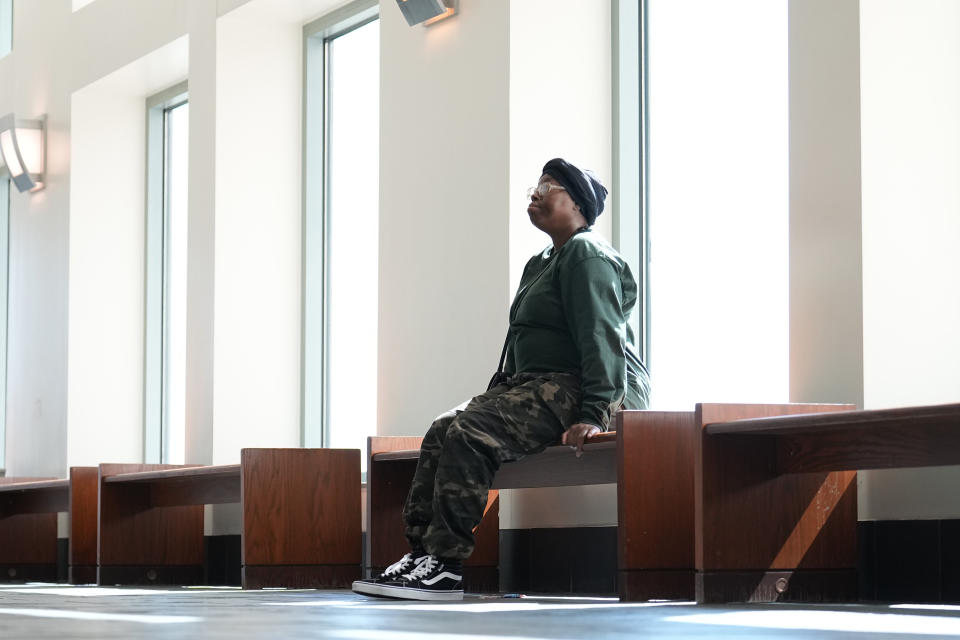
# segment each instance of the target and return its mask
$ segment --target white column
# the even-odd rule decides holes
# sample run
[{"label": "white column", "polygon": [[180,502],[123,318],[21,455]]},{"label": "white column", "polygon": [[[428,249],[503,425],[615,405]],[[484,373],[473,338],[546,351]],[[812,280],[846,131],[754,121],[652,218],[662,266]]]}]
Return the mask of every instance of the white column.
[{"label": "white column", "polygon": [[791,0],[789,7],[790,216],[790,400],[796,402],[842,402],[863,405],[863,314],[861,264],[859,0]]}]

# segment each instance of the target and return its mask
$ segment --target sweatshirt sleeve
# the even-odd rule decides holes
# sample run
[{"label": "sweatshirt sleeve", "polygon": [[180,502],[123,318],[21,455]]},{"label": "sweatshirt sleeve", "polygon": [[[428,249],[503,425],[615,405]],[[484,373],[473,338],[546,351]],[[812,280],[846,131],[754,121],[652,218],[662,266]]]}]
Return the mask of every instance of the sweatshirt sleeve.
[{"label": "sweatshirt sleeve", "polygon": [[587,257],[569,267],[561,282],[562,303],[571,335],[580,353],[582,394],[579,422],[595,425],[605,431],[608,429],[613,411],[620,406],[624,398],[626,381],[626,323],[622,308],[623,296],[619,274],[613,264],[603,256]]}]

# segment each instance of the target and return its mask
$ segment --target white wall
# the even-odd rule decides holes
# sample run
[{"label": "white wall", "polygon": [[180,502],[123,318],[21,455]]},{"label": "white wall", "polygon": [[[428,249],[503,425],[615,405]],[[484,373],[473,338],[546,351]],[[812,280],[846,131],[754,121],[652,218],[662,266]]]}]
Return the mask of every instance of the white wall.
[{"label": "white wall", "polygon": [[383,435],[423,435],[435,416],[483,390],[497,363],[506,326],[506,313],[510,298],[508,265],[510,200],[509,95],[509,3],[505,0],[461,1],[459,15],[429,27],[408,27],[394,1],[381,2],[381,104],[378,428]]},{"label": "white wall", "polygon": [[213,463],[239,463],[240,447],[270,446],[297,447],[300,439],[300,356],[301,188],[302,16],[275,11],[276,3],[257,0],[221,17],[217,22],[216,203],[214,346]]},{"label": "white wall", "polygon": [[791,0],[789,6],[790,226],[790,400],[794,402],[818,402],[863,403],[863,326],[861,249],[859,43],[859,0]]},{"label": "white wall", "polygon": [[[532,225],[526,212],[526,188],[537,185],[544,162],[559,156],[583,168],[591,169],[610,190],[612,173],[612,122],[611,9],[609,0],[528,0],[510,2],[509,25],[509,184],[507,217],[509,226],[509,292],[512,299],[527,260],[550,244],[550,238]],[[514,528],[616,525],[616,485],[596,486],[501,491],[500,518],[501,528]],[[615,197],[611,193],[594,229],[609,241]],[[504,307],[496,325],[505,332],[508,308]]]},{"label": "white wall", "polygon": [[183,37],[71,94],[69,294],[68,353],[67,466],[94,465],[102,461],[133,462],[142,460],[143,446],[144,237],[146,97],[187,77],[188,39]]},{"label": "white wall", "polygon": [[[291,442],[296,416],[299,254],[299,151],[292,157],[299,126],[294,29],[280,25],[307,21],[333,2],[270,3],[286,16],[257,26],[241,18],[244,0],[139,0],[98,0],[73,13],[71,0],[16,3],[14,52],[0,60],[0,113],[48,114],[48,188],[37,194],[13,194],[11,205],[7,461],[10,474],[64,475],[68,460],[88,460],[90,438],[111,439],[93,424],[116,404],[117,455],[134,455],[137,400],[128,396],[142,350],[135,347],[138,248],[122,245],[138,234],[132,190],[139,182],[135,163],[114,170],[129,173],[124,184],[95,201],[97,179],[76,164],[101,157],[88,141],[98,126],[92,95],[98,81],[187,35],[191,109],[188,457],[193,462],[224,461],[271,429],[270,442]],[[870,406],[956,400],[957,325],[956,190],[956,4],[947,2],[799,0],[791,2],[791,397],[796,400],[853,401]],[[543,59],[594,50],[577,37],[540,41],[536,27],[549,20],[558,34],[575,27],[602,39],[607,2],[575,23],[551,1],[462,0],[460,16],[430,28],[408,28],[393,1],[383,2],[381,32],[381,178],[379,428],[382,434],[422,434],[436,414],[482,389],[497,362],[518,262],[546,243],[525,225],[521,195],[549,156],[558,154],[590,166],[609,181],[609,104],[573,101],[562,93],[541,107],[533,78],[556,82],[552,68],[539,75]],[[958,510],[947,496],[955,476],[936,470],[863,484],[867,517],[954,517]],[[557,510],[565,495],[542,493],[534,505],[505,507],[505,514],[504,526],[613,522],[608,490],[589,507]],[[268,143],[278,165],[253,179],[240,124],[254,110],[278,132]],[[245,33],[271,44],[270,60],[284,68],[269,74],[242,44]],[[535,123],[573,119],[579,125],[563,145],[544,136]],[[109,245],[118,273],[81,261]],[[103,108],[132,114],[131,94],[103,97]],[[90,300],[111,311],[111,340],[104,339]],[[143,144],[136,123],[126,120],[122,143]],[[609,73],[596,73],[596,92],[608,96]],[[252,87],[263,80],[278,96],[258,96]],[[100,356],[114,377],[96,381]],[[241,66],[250,66],[251,87],[241,87]],[[863,138],[863,215],[860,202],[861,131]],[[114,296],[97,282],[105,276],[115,288]],[[602,53],[589,64],[610,65]]]},{"label": "white wall", "polygon": [[[864,407],[873,408],[960,402],[960,202],[960,41],[960,3],[950,0],[871,0],[860,3],[863,206]],[[954,488],[960,484],[960,467],[861,472],[860,513],[861,519],[954,518],[960,516],[960,500]]]},{"label": "white wall", "polygon": [[[509,118],[510,181],[509,188],[510,260],[510,293],[515,292],[527,260],[550,244],[550,238],[532,225],[526,212],[526,189],[537,184],[543,164],[555,157],[562,157],[582,168],[591,169],[609,190],[611,186],[612,164],[611,140],[612,128],[611,10],[609,0],[526,0],[510,3]],[[595,231],[610,241],[614,197],[612,192],[607,199],[604,212],[597,219]]]}]

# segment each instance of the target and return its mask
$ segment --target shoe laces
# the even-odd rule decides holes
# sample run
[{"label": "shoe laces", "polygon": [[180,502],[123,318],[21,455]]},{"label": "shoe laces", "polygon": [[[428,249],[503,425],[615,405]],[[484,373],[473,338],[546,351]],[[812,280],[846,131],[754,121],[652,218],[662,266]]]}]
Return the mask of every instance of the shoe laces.
[{"label": "shoe laces", "polygon": [[[411,553],[406,553],[401,559],[384,570],[383,575],[386,576],[391,576],[399,574],[406,570],[414,560]],[[416,561],[420,561],[419,557]]]},{"label": "shoe laces", "polygon": [[418,580],[427,576],[439,565],[438,561],[436,557],[432,555],[427,555],[420,559],[418,559],[417,566],[409,573],[403,576],[404,579],[409,580]]}]

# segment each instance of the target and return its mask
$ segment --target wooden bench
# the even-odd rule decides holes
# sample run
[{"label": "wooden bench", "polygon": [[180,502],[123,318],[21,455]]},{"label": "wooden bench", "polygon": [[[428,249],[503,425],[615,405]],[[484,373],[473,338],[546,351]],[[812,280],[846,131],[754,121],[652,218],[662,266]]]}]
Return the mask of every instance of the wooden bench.
[{"label": "wooden bench", "polygon": [[[465,565],[465,587],[473,591],[498,591],[499,529],[497,489],[617,483],[618,500],[618,590],[622,600],[692,599],[696,594],[697,570],[695,551],[695,468],[703,419],[726,412],[732,419],[804,412],[831,411],[848,408],[844,405],[736,405],[702,404],[693,411],[620,411],[615,417],[615,433],[601,434],[587,442],[581,459],[567,446],[554,446],[541,453],[502,466],[495,478],[486,513],[477,531],[477,548]],[[367,554],[370,572],[380,571],[408,551],[400,515],[415,468],[421,437],[369,437],[368,441]]]},{"label": "wooden bench", "polygon": [[69,512],[68,578],[72,584],[93,583],[96,579],[97,498],[97,469],[93,467],[71,467],[68,479],[38,478],[0,478],[0,579],[18,581],[41,581],[54,582],[58,579],[57,526],[57,512]]},{"label": "wooden bench", "polygon": [[270,587],[309,588],[346,587],[361,574],[360,451],[353,449],[242,449],[240,465],[192,466],[129,464],[101,464],[99,470],[100,510],[98,560],[98,584],[200,584],[203,579],[204,549],[204,504],[240,503],[242,516],[241,535],[242,586],[246,589]]},{"label": "wooden bench", "polygon": [[704,408],[698,421],[704,425],[697,447],[696,514],[697,601],[702,602],[793,600],[855,600],[857,595],[856,564],[856,470],[960,464],[960,404],[735,420],[743,417],[715,407]]}]

